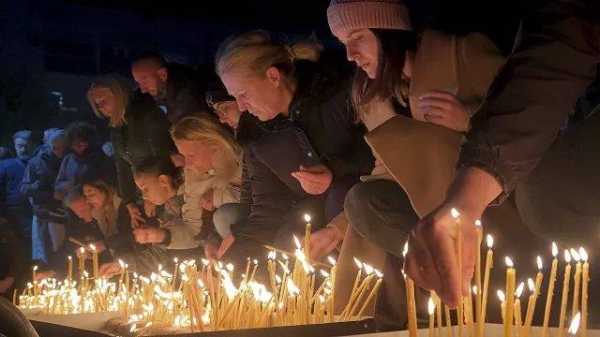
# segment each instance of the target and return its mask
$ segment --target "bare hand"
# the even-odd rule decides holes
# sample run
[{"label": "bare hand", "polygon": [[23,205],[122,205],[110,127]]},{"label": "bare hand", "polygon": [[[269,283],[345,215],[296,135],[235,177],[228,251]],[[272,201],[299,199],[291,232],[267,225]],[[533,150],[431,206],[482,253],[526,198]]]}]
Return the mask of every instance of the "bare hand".
[{"label": "bare hand", "polygon": [[204,251],[207,259],[214,261],[218,260],[220,244],[216,241],[210,241],[204,245]]},{"label": "bare hand", "polygon": [[165,240],[166,234],[166,230],[161,228],[153,227],[141,227],[133,230],[134,238],[136,242],[141,244],[150,243],[161,243]]},{"label": "bare hand", "polygon": [[297,179],[300,183],[303,189],[308,193],[312,195],[318,195],[322,194],[330,187],[333,178],[332,173],[325,165],[320,164],[309,168],[305,168],[304,166],[300,166],[300,170],[292,173],[292,176]]},{"label": "bare hand", "polygon": [[209,211],[213,211],[217,208],[214,205],[213,199],[214,195],[214,191],[215,190],[211,189],[205,193],[200,199],[199,202],[201,207],[205,210]]},{"label": "bare hand", "polygon": [[114,261],[114,262],[105,263],[100,266],[99,271],[99,275],[103,277],[110,277],[120,272],[121,270],[121,266],[119,262],[118,261]]},{"label": "bare hand", "polygon": [[[468,294],[474,270],[476,251],[478,247],[475,222],[481,215],[464,210],[460,210],[460,233],[457,227],[457,222],[451,215],[451,206],[446,203],[439,208],[419,223],[409,238],[409,250],[405,260],[405,269],[408,275],[422,288],[435,290],[449,307],[454,308],[458,306],[463,295]],[[458,235],[462,235],[462,281],[458,265],[456,248]]]},{"label": "bare hand", "polygon": [[470,114],[466,108],[453,94],[441,91],[435,91],[435,90],[424,94],[419,97],[418,105],[424,112],[424,116],[427,121],[460,132],[465,132],[469,129],[470,121]]},{"label": "bare hand", "polygon": [[222,257],[227,251],[235,241],[233,234],[229,234],[223,239],[219,248],[218,255],[218,259],[221,259]]},{"label": "bare hand", "polygon": [[310,246],[309,257],[311,261],[320,261],[327,255],[335,249],[343,239],[343,235],[339,229],[334,226],[328,226],[313,232],[310,236]]},{"label": "bare hand", "polygon": [[144,201],[144,212],[147,218],[148,217],[155,217],[156,205],[149,201],[145,200]]},{"label": "bare hand", "polygon": [[134,203],[130,203],[126,206],[130,216],[132,228],[137,228],[139,227],[146,222],[143,216],[140,211]]},{"label": "bare hand", "polygon": [[50,270],[46,271],[36,272],[36,279],[33,281],[37,281],[53,277],[57,273],[53,270]]}]

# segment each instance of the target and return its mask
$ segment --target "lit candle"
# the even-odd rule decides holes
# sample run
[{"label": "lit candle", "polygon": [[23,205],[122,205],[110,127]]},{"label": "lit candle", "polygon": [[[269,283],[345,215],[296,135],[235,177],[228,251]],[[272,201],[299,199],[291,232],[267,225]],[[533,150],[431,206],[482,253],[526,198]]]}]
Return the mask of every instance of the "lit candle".
[{"label": "lit candle", "polygon": [[500,301],[501,305],[501,315],[503,323],[503,325],[506,321],[506,297],[503,291],[501,290],[497,290],[497,295]]},{"label": "lit candle", "polygon": [[588,309],[588,292],[589,274],[589,270],[588,255],[584,248],[580,248],[580,256],[583,261],[582,282],[582,287],[581,310],[581,337],[587,337],[587,331]]},{"label": "lit candle", "polygon": [[37,265],[34,265],[32,269],[32,282],[35,282],[37,277],[37,273],[38,267]]},{"label": "lit candle", "polygon": [[72,256],[69,255],[68,258],[68,280],[71,281],[73,276],[73,265]]},{"label": "lit candle", "polygon": [[310,262],[310,239],[312,227],[311,222],[311,216],[308,214],[304,214],[304,219],[306,223],[305,227],[304,248],[304,252],[306,256],[306,260],[309,264]]},{"label": "lit candle", "polygon": [[335,305],[334,300],[335,302],[335,286],[337,275],[337,269],[336,260],[331,257],[328,257],[329,263],[333,266],[331,270],[331,291],[329,303],[328,313],[329,323],[333,323],[335,318],[334,311]]},{"label": "lit candle", "polygon": [[83,273],[85,269],[85,249],[86,248],[83,247],[79,248],[78,263],[78,273],[80,278],[83,278]]},{"label": "lit candle", "polygon": [[535,310],[537,299],[539,295],[543,278],[543,272],[542,274],[543,265],[541,257],[537,255],[537,262],[538,272],[536,276],[535,284],[532,279],[528,279],[528,285],[531,293],[528,304],[527,309],[525,324],[523,328],[523,334],[529,337],[531,328],[533,317]]},{"label": "lit candle", "polygon": [[477,219],[475,223],[477,232],[476,253],[475,275],[475,279],[476,285],[478,291],[475,294],[475,302],[476,308],[475,312],[476,318],[476,322],[480,322],[482,314],[482,292],[481,259],[481,248],[483,231],[481,221]]},{"label": "lit candle", "polygon": [[524,284],[522,281],[518,287],[517,286],[515,304],[514,317],[517,333],[518,336],[522,336],[521,330],[522,326],[522,321],[520,296],[521,296],[524,289]]},{"label": "lit candle", "polygon": [[93,269],[93,278],[96,279],[98,278],[99,270],[98,253],[95,246],[96,245],[90,244],[89,247],[92,253]]},{"label": "lit candle", "polygon": [[478,321],[479,329],[479,336],[483,336],[484,329],[484,325],[486,320],[487,308],[488,297],[490,274],[491,270],[493,267],[493,249],[492,251],[494,241],[492,236],[488,234],[486,238],[488,248],[485,267],[482,300],[482,304],[481,309],[482,313]]},{"label": "lit candle", "polygon": [[544,314],[543,327],[543,337],[549,337],[549,323],[555,284],[557,274],[558,262],[558,248],[556,243],[552,243],[552,254],[554,258],[552,264],[551,271],[548,288]]},{"label": "lit candle", "polygon": [[563,288],[561,302],[561,306],[559,322],[559,336],[565,336],[565,324],[567,305],[568,300],[569,288],[570,277],[571,267],[570,263],[571,261],[571,257],[569,251],[565,249],[564,254],[565,260],[567,264],[565,267],[563,284]]},{"label": "lit candle", "polygon": [[[457,264],[459,275],[459,281],[462,289],[463,278],[462,255],[462,234],[460,217],[460,213],[454,208],[451,208],[451,216],[455,219],[456,227],[456,244],[455,251],[457,259]],[[458,332],[459,336],[463,336],[464,316],[464,301],[459,301],[457,310],[458,322]]]},{"label": "lit candle", "polygon": [[571,313],[574,315],[577,312],[579,312],[579,298],[581,282],[582,266],[581,259],[579,254],[576,249],[571,248],[570,253],[572,257],[576,263],[576,267],[574,277],[574,293],[573,298],[572,309]]},{"label": "lit candle", "polygon": [[581,314],[579,313],[577,313],[573,318],[568,331],[569,337],[575,337],[578,331],[581,321]]},{"label": "lit candle", "polygon": [[377,275],[378,279],[375,285],[364,303],[357,316],[359,320],[360,320],[364,312],[368,307],[377,293],[381,285],[383,279],[383,275],[379,271],[375,270],[375,274]]},{"label": "lit candle", "polygon": [[508,257],[506,257],[505,260],[507,266],[508,266],[506,274],[506,292],[505,290],[506,298],[506,318],[504,322],[504,337],[512,337],[512,333],[513,329],[512,319],[514,314],[514,304],[515,296],[514,298],[516,283],[516,271],[514,267],[513,261]]},{"label": "lit candle", "polygon": [[435,319],[435,304],[434,297],[432,297],[436,295],[432,295],[429,299],[428,305],[429,321],[429,337],[434,337]]}]

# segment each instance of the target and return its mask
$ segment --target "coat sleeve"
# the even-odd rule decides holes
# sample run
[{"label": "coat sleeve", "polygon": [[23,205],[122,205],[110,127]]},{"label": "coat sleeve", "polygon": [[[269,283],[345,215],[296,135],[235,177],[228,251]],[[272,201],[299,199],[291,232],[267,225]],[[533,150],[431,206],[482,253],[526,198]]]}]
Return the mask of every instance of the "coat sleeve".
[{"label": "coat sleeve", "polygon": [[72,188],[70,179],[68,177],[68,164],[72,156],[66,155],[62,161],[54,186],[54,190],[63,194],[65,194]]},{"label": "coat sleeve", "polygon": [[135,202],[137,197],[137,188],[134,181],[132,169],[130,164],[123,158],[121,153],[117,152],[115,154],[115,164],[117,175],[120,195],[122,199],[124,204],[127,204]]},{"label": "coat sleeve", "polygon": [[195,188],[194,179],[196,175],[191,171],[187,171],[184,195],[184,200],[181,211],[181,222],[173,225],[168,228],[171,234],[171,242],[167,247],[167,249],[186,249],[198,247],[199,243],[196,239],[202,228],[202,211],[199,200],[203,193],[204,192],[202,188]]},{"label": "coat sleeve", "polygon": [[[477,167],[484,170],[493,176],[503,188],[505,198],[514,189],[516,185],[530,173],[552,144],[566,120],[575,102],[594,79],[597,63],[600,58],[600,25],[586,21],[571,12],[574,8],[582,13],[593,11],[592,5],[587,8],[578,8],[568,1],[560,4],[549,5],[538,12],[540,25],[533,31],[525,32],[520,45],[509,58],[506,64],[494,82],[486,99],[473,121],[473,127],[468,136],[468,141],[461,154],[460,165],[470,167]],[[598,17],[599,13],[589,17]]]},{"label": "coat sleeve", "polygon": [[34,163],[30,162],[27,166],[24,173],[22,183],[21,181],[20,190],[21,194],[27,197],[33,197],[36,192],[37,192],[39,188],[39,184],[38,180],[36,176],[36,172]]},{"label": "coat sleeve", "polygon": [[172,140],[169,133],[169,129],[170,125],[164,113],[156,105],[152,105],[144,115],[144,127],[148,135],[149,135],[148,140],[151,152],[149,155],[154,156],[168,156],[174,148]]}]

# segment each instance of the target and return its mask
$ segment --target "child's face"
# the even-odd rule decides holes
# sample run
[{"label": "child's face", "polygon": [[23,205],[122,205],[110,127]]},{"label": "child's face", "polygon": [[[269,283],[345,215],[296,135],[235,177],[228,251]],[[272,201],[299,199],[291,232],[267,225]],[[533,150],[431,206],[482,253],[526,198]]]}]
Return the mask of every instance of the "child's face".
[{"label": "child's face", "polygon": [[165,175],[155,176],[157,175],[143,174],[136,174],[134,178],[136,184],[142,193],[142,197],[146,200],[156,205],[163,205],[169,199],[174,196],[176,192],[172,185],[171,179]]}]

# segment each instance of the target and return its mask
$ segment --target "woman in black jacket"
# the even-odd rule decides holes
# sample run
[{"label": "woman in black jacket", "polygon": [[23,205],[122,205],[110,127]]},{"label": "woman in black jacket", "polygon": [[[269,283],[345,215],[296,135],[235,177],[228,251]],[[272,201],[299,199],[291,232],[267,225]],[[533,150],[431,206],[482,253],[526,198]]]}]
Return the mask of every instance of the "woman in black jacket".
[{"label": "woman in black jacket", "polygon": [[120,195],[130,214],[132,222],[132,226],[136,227],[145,221],[136,204],[138,197],[137,190],[133,177],[133,168],[147,158],[155,156],[169,156],[174,146],[169,134],[170,125],[164,113],[149,96],[136,94],[123,79],[113,76],[107,76],[94,81],[87,95],[91,106],[96,115],[109,120],[110,132],[110,138],[115,149],[115,159]]},{"label": "woman in black jacket", "polygon": [[[247,221],[242,221],[232,227],[232,237],[223,240],[233,245],[225,255],[242,255],[263,256],[257,251],[241,249],[240,245],[249,246],[271,243],[288,248],[292,242],[292,234],[303,234],[304,223],[301,215],[308,211],[313,217],[313,230],[324,225],[343,210],[343,200],[348,189],[357,182],[360,175],[368,173],[372,168],[374,160],[368,147],[363,138],[365,128],[354,123],[354,115],[349,104],[349,80],[347,72],[327,69],[320,62],[301,60],[298,52],[272,40],[264,31],[254,31],[225,42],[220,46],[216,59],[216,70],[230,95],[234,96],[241,111],[247,110],[260,120],[260,137],[245,146],[244,152],[245,186],[250,186],[252,199],[251,214]],[[239,240],[253,244],[236,244]]]}]

